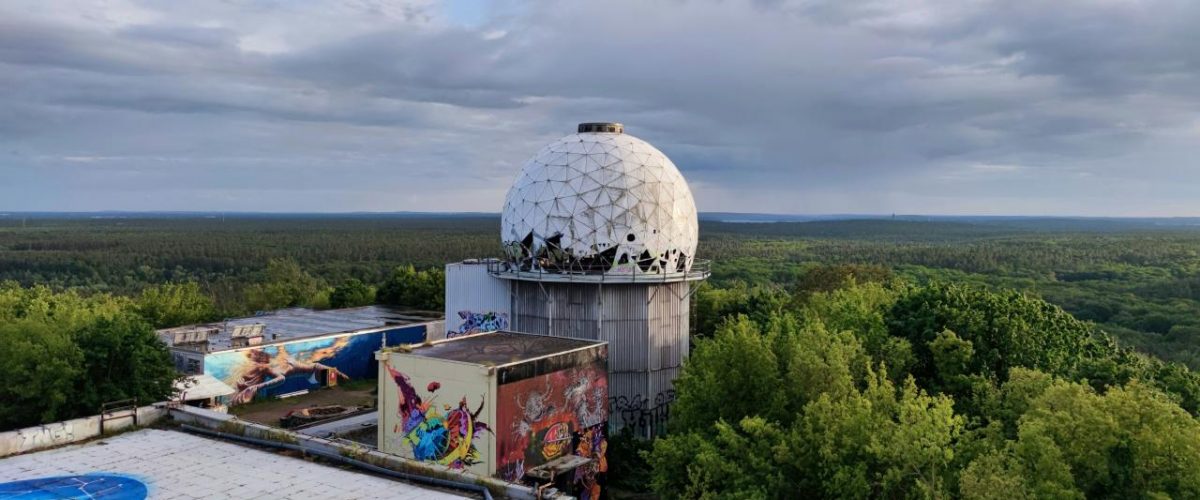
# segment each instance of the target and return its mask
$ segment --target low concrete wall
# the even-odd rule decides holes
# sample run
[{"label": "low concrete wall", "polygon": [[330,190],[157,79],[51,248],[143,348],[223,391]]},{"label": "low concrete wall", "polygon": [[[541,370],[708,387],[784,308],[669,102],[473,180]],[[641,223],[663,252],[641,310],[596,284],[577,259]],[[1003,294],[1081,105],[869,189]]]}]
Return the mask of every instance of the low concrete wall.
[{"label": "low concrete wall", "polygon": [[[241,420],[231,415],[188,406],[170,409],[171,416],[174,421],[221,432],[300,446],[306,449],[332,453],[356,459],[380,467],[406,473],[481,485],[489,489],[495,497],[534,500],[537,496],[535,489],[525,486],[506,482],[496,478],[481,476],[448,468],[444,466],[417,461],[368,449],[362,446],[297,433],[286,430]],[[559,495],[559,500],[573,498]]]},{"label": "low concrete wall", "polygon": [[[86,417],[36,426],[0,433],[0,458],[78,442],[101,436],[101,415]],[[166,406],[158,405],[137,407],[137,421],[140,427],[152,424],[167,414]],[[109,433],[134,427],[134,419],[126,417],[110,417],[104,424],[104,430]]]}]

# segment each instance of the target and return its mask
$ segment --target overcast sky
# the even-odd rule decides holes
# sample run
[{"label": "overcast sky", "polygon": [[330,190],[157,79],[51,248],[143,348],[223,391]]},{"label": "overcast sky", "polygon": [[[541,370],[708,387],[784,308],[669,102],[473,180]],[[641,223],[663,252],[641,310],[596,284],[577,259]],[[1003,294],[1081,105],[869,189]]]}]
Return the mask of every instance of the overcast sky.
[{"label": "overcast sky", "polygon": [[7,0],[0,2],[0,210],[498,211],[518,168],[546,142],[573,131],[580,121],[617,121],[670,156],[688,179],[701,210],[790,213],[1052,214],[1061,215],[1200,215],[1200,3],[1179,1],[691,1],[399,2],[379,1]]}]

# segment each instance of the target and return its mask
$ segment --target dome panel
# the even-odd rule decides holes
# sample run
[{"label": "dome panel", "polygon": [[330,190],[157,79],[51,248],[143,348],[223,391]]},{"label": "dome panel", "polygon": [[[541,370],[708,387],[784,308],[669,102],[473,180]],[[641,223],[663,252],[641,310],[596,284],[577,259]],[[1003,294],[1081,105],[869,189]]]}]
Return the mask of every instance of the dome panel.
[{"label": "dome panel", "polygon": [[698,229],[695,205],[686,182],[673,163],[657,149],[636,137],[614,132],[584,132],[566,136],[545,147],[525,164],[508,194],[502,216],[501,234],[510,259],[522,269],[539,269],[543,271],[595,274],[658,274],[689,270],[696,249]]}]

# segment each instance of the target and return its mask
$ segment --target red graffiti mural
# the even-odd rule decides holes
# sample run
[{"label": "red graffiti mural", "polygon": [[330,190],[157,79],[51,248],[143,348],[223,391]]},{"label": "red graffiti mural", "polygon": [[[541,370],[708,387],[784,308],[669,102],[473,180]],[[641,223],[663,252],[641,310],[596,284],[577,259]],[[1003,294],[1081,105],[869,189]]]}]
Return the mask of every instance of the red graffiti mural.
[{"label": "red graffiti mural", "polygon": [[607,470],[605,455],[607,444],[605,433],[608,418],[607,407],[608,395],[606,366],[600,362],[585,366],[567,369],[499,386],[497,390],[498,403],[496,428],[498,459],[497,470],[506,480],[520,481],[527,470],[568,454],[573,454],[594,459],[576,472],[575,481],[581,498],[597,498]]}]

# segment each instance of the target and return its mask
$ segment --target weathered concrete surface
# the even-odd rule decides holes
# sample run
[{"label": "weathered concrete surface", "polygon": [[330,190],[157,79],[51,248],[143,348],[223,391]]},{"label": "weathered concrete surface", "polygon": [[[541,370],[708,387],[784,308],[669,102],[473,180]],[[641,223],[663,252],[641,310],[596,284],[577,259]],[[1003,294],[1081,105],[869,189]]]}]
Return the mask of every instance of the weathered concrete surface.
[{"label": "weathered concrete surface", "polygon": [[[306,449],[342,455],[391,470],[464,483],[477,484],[488,488],[495,497],[533,500],[538,496],[531,487],[505,482],[497,478],[481,476],[431,463],[417,461],[368,449],[365,447],[298,433],[241,420],[231,415],[188,406],[170,410],[173,421],[220,432],[296,445]],[[563,495],[556,498],[566,499],[571,497]]]},{"label": "weathered concrete surface", "polygon": [[[101,417],[96,415],[81,418],[9,431],[0,433],[0,458],[78,442],[100,436]],[[160,405],[137,407],[138,424],[144,426],[152,424],[167,414],[166,409]],[[132,428],[134,423],[133,418],[115,418],[104,422],[104,430],[109,433]]]},{"label": "weathered concrete surface", "polygon": [[0,461],[0,483],[19,480],[101,472],[131,477],[145,484],[151,499],[238,498],[272,498],[296,500],[382,498],[406,500],[429,499],[460,499],[464,497],[451,493],[286,456],[232,443],[175,431],[144,429],[87,443],[12,457]]},{"label": "weathered concrete surface", "polygon": [[330,422],[325,423],[302,429],[296,429],[296,432],[310,436],[323,437],[337,436],[349,432],[361,429],[368,426],[372,426],[376,424],[378,419],[378,411],[369,412]]}]

